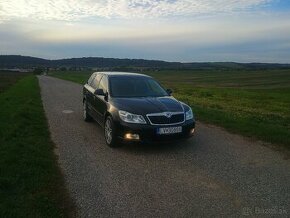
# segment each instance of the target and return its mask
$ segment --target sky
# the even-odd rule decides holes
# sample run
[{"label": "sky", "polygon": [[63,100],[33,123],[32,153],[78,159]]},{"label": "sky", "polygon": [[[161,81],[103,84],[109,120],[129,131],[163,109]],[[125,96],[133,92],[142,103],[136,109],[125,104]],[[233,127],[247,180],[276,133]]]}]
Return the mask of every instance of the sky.
[{"label": "sky", "polygon": [[0,0],[0,55],[26,55],[51,59],[79,57],[92,57],[135,58],[188,62],[224,62],[228,61],[243,62],[290,63],[290,0],[284,0],[40,0]]}]

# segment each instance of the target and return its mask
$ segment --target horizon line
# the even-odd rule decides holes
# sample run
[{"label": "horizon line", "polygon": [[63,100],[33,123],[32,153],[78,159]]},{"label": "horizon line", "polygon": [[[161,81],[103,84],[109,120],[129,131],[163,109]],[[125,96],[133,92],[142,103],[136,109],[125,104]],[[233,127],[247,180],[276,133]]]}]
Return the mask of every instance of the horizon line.
[{"label": "horizon line", "polygon": [[189,62],[173,61],[157,59],[151,59],[137,58],[117,57],[109,57],[93,56],[73,57],[66,57],[54,59],[47,58],[43,57],[27,55],[17,54],[0,54],[0,58],[2,56],[15,56],[32,58],[36,58],[45,60],[50,61],[68,60],[72,59],[76,59],[95,58],[112,59],[123,60],[138,60],[151,61],[155,61],[171,63],[191,64],[213,63],[226,63],[245,64],[269,64],[286,65],[290,65],[290,61],[289,63],[267,62],[247,62],[227,61],[195,61]]}]

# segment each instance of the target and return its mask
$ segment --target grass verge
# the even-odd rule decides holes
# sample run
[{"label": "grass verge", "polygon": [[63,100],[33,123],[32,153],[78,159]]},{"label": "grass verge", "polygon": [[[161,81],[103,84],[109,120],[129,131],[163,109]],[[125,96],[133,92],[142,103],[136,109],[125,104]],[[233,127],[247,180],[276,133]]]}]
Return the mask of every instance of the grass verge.
[{"label": "grass verge", "polygon": [[28,75],[28,73],[26,73],[3,71],[0,70],[0,93],[3,92],[7,89],[12,85],[14,84],[23,77]]},{"label": "grass verge", "polygon": [[[174,96],[190,105],[193,109],[197,119],[204,122],[218,125],[223,127],[232,132],[240,134],[267,142],[284,146],[290,150],[290,70],[274,70],[236,71],[223,70],[215,71],[164,71],[154,72],[146,71],[144,72],[156,78],[161,82],[163,86],[174,90]],[[55,72],[50,75],[60,78],[83,84],[86,82],[91,73],[85,72]]]},{"label": "grass verge", "polygon": [[0,217],[69,217],[74,216],[74,208],[68,196],[64,183],[62,175],[58,167],[56,157],[53,151],[54,146],[51,140],[46,120],[43,109],[38,82],[36,76],[29,76],[20,80],[13,86],[4,92],[0,94]]}]

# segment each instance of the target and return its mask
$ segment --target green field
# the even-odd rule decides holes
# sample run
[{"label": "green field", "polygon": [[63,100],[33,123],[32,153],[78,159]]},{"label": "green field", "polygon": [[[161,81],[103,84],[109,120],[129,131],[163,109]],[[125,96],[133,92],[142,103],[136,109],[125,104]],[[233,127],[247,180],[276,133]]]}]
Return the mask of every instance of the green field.
[{"label": "green field", "polygon": [[11,72],[4,71],[0,71],[0,93],[2,92],[18,81],[19,79],[23,78],[23,77],[28,75],[27,73]]},{"label": "green field", "polygon": [[[35,76],[30,75],[18,80],[18,78],[11,78],[6,81],[12,81],[17,82],[13,85],[9,82],[5,86],[6,90],[0,93],[0,217],[67,217],[74,214],[74,208],[71,203],[65,188],[62,175],[58,167],[56,157],[53,151],[54,146],[51,140],[46,119],[43,110],[38,81]],[[4,82],[0,74],[0,80]],[[16,75],[9,75],[13,77]]]},{"label": "green field", "polygon": [[[165,88],[170,88],[174,90],[174,96],[183,101],[191,105],[196,115],[197,120],[221,126],[232,132],[237,133],[257,139],[276,144],[282,145],[290,148],[290,70],[284,70],[279,69],[275,70],[227,70],[165,71],[145,71],[144,73],[152,76],[159,80]],[[50,75],[60,78],[69,80],[83,84],[88,78],[91,72],[54,72]]]}]

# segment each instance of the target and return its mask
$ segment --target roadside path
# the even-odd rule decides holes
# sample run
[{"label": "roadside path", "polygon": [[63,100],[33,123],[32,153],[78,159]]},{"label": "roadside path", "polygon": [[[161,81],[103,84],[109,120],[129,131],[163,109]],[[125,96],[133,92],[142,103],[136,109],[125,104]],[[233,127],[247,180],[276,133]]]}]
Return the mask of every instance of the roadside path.
[{"label": "roadside path", "polygon": [[44,107],[48,120],[53,141],[57,146],[60,167],[64,173],[66,182],[71,195],[76,204],[80,217],[168,217],[229,216],[234,217],[246,215],[254,216],[261,215],[281,215],[285,217],[290,216],[290,161],[285,159],[281,154],[266,147],[257,142],[253,142],[240,136],[231,134],[220,128],[198,123],[196,136],[188,141],[171,145],[150,146],[134,145],[127,145],[118,149],[110,149],[104,142],[102,130],[96,123],[85,123],[82,119],[82,87],[78,84],[46,76],[40,76],[39,80]]}]

